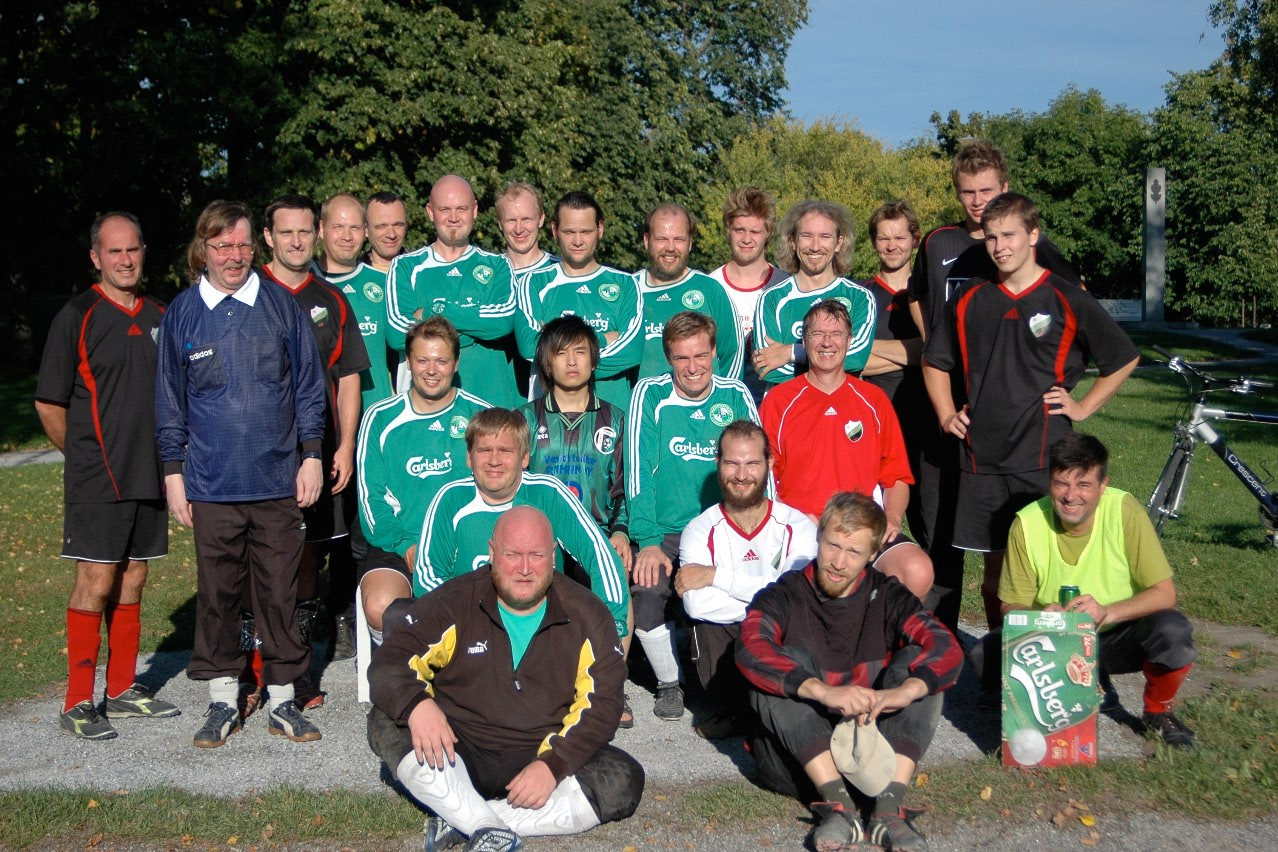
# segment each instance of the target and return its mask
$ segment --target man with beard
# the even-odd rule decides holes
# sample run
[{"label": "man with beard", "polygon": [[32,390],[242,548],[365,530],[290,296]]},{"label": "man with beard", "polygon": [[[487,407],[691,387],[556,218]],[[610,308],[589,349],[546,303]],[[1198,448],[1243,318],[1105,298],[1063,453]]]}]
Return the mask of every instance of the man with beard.
[{"label": "man with beard", "polygon": [[609,744],[619,723],[626,668],[608,610],[587,590],[555,571],[555,534],[546,515],[529,506],[515,506],[498,518],[487,546],[486,565],[458,577],[416,601],[374,657],[370,672],[373,701],[368,727],[369,744],[404,788],[432,813],[426,821],[426,850],[447,849],[469,839],[465,849],[507,852],[521,847],[521,836],[575,834],[634,813],[645,785],[643,769],[631,756]]},{"label": "man with beard", "polygon": [[851,220],[847,210],[840,205],[822,201],[803,201],[790,208],[781,222],[777,261],[792,277],[766,290],[759,299],[754,320],[754,361],[757,372],[768,382],[781,383],[801,373],[808,359],[803,347],[803,317],[811,306],[830,299],[840,302],[847,310],[852,322],[852,330],[842,368],[849,373],[859,373],[868,359],[874,334],[874,300],[868,290],[844,277],[851,269],[853,244]]},{"label": "man with beard", "polygon": [[816,526],[805,514],[767,497],[772,458],[765,432],[754,422],[736,419],[725,428],[716,447],[717,477],[723,500],[693,519],[681,534],[675,588],[692,623],[692,654],[699,680],[712,706],[710,714],[693,728],[700,736],[717,740],[743,731],[746,723],[746,686],[734,661],[736,641],[747,606],[757,593],[784,573],[804,566],[816,556]]},{"label": "man with beard", "polygon": [[426,211],[437,233],[433,243],[395,259],[388,274],[386,289],[390,345],[400,351],[406,331],[418,321],[433,314],[445,316],[461,334],[463,357],[457,380],[458,386],[496,405],[518,405],[523,399],[517,390],[509,346],[515,308],[510,267],[506,258],[469,244],[479,206],[470,184],[458,175],[444,175],[432,186]]},{"label": "man with beard", "polygon": [[[964,656],[959,642],[914,596],[894,579],[868,568],[882,542],[888,522],[881,509],[869,497],[843,492],[832,497],[818,524],[818,555],[805,569],[787,573],[756,596],[742,624],[736,661],[752,687],[748,698],[760,721],[751,747],[763,786],[811,803],[818,822],[810,837],[816,850],[852,849],[867,838],[886,849],[921,852],[927,843],[906,821],[903,801],[915,768],[933,738],[941,710],[940,692],[956,683]],[[865,831],[852,792],[873,798],[873,814]]]},{"label": "man with beard", "polygon": [[648,267],[634,275],[643,300],[645,344],[638,377],[643,378],[663,374],[668,368],[662,343],[662,332],[668,318],[683,310],[693,310],[711,317],[719,328],[715,374],[728,378],[741,379],[742,337],[737,315],[731,300],[719,282],[687,267],[695,231],[691,216],[685,208],[675,203],[665,203],[655,208],[646,218],[643,242],[650,259]]}]

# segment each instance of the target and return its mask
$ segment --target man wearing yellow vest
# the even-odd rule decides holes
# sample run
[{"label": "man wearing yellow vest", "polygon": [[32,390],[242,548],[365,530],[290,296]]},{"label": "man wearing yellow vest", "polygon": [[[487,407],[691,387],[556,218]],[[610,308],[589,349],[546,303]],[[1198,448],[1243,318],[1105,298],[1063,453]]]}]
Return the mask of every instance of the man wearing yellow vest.
[{"label": "man wearing yellow vest", "polygon": [[[1080,612],[1093,618],[1100,633],[1100,667],[1110,675],[1142,671],[1145,677],[1142,723],[1170,746],[1187,749],[1194,746],[1194,733],[1172,713],[1172,704],[1196,657],[1189,620],[1175,608],[1176,592],[1169,563],[1143,507],[1132,495],[1108,486],[1108,451],[1096,437],[1074,432],[1054,443],[1049,452],[1050,493],[1018,512],[1010,530],[1006,560],[999,587],[1002,614],[1025,609]],[[1062,609],[1057,600],[1061,585],[1076,585],[1082,593]]]}]

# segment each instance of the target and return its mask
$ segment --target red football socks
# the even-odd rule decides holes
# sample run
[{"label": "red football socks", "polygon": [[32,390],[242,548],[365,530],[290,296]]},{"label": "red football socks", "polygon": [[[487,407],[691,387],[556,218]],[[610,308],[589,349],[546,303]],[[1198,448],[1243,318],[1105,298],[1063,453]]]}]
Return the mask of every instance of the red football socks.
[{"label": "red football socks", "polygon": [[117,697],[131,687],[135,682],[140,636],[140,603],[128,604],[108,603],[105,615],[107,623],[108,647],[108,658],[106,674],[106,694],[111,697]]},{"label": "red football socks", "polygon": [[84,701],[91,701],[93,697],[97,661],[101,643],[100,630],[103,617],[100,613],[68,608],[66,614],[68,662],[68,686],[64,704],[64,712]]},{"label": "red football socks", "polygon": [[1147,661],[1141,666],[1147,682],[1143,694],[1144,712],[1158,714],[1168,712],[1180,688],[1193,666],[1191,664],[1175,670],[1168,670]]}]

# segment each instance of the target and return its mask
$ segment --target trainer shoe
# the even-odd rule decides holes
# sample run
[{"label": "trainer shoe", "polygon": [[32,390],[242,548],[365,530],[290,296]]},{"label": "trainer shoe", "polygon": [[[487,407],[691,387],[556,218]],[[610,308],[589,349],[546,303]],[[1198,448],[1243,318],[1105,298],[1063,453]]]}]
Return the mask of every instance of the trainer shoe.
[{"label": "trainer shoe", "polygon": [[742,735],[747,732],[747,726],[742,719],[734,716],[729,711],[719,711],[693,726],[694,733],[707,740],[721,740]]},{"label": "trainer shoe", "polygon": [[344,613],[335,616],[332,621],[330,637],[331,659],[335,661],[342,661],[354,658],[355,654],[353,623],[351,617]]},{"label": "trainer shoe", "polygon": [[309,742],[321,739],[321,734],[317,727],[304,716],[296,703],[292,701],[285,701],[277,707],[271,710],[268,716],[268,733],[286,736],[291,742]]},{"label": "trainer shoe", "polygon": [[653,710],[654,715],[661,719],[670,721],[680,719],[684,712],[684,694],[678,682],[658,684]]},{"label": "trainer shoe", "polygon": [[204,716],[205,722],[193,738],[193,746],[200,748],[214,748],[222,746],[230,735],[237,732],[240,728],[240,715],[234,708],[224,703],[216,702],[210,704]]},{"label": "trainer shoe", "polygon": [[110,718],[139,717],[166,718],[180,715],[180,709],[169,702],[155,698],[152,690],[136,683],[115,698],[107,696],[105,702],[105,715]]},{"label": "trainer shoe", "polygon": [[926,852],[928,845],[926,839],[909,823],[903,810],[898,812],[876,815],[868,822],[868,832],[870,841],[890,852]]},{"label": "trainer shoe", "polygon": [[465,848],[465,852],[513,852],[524,847],[521,838],[514,832],[507,828],[480,828],[474,832]]},{"label": "trainer shoe", "polygon": [[59,723],[62,728],[77,737],[89,740],[102,740],[115,738],[118,734],[109,721],[101,716],[92,702],[86,699],[59,715]]},{"label": "trainer shoe", "polygon": [[813,847],[818,852],[837,852],[869,848],[864,845],[865,837],[864,830],[857,815],[846,810],[842,803],[834,802],[814,802],[810,807],[817,819],[817,824],[809,836]]},{"label": "trainer shoe", "polygon": [[1142,722],[1146,732],[1157,734],[1163,742],[1172,747],[1182,749],[1192,749],[1195,745],[1195,733],[1190,729],[1169,710],[1162,713],[1155,713],[1145,712],[1142,717]]},{"label": "trainer shoe", "polygon": [[426,820],[423,831],[425,838],[425,852],[437,852],[458,846],[466,842],[466,838],[443,819],[435,815],[429,815]]}]

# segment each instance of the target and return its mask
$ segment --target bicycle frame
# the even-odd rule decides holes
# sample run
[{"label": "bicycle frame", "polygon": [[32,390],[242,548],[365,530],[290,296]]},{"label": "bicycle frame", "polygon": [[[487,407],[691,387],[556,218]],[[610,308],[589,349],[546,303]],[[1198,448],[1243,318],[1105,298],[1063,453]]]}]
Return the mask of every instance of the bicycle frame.
[{"label": "bicycle frame", "polygon": [[[1188,419],[1177,424],[1172,450],[1147,504],[1150,517],[1160,535],[1167,520],[1178,517],[1187,488],[1190,468],[1198,442],[1206,443],[1247,489],[1260,506],[1261,518],[1271,542],[1278,548],[1278,496],[1268,490],[1260,478],[1227,444],[1224,438],[1213,428],[1211,421],[1231,421],[1278,425],[1278,414],[1238,411],[1207,406],[1206,400],[1223,382],[1201,372],[1160,347],[1154,348],[1169,359],[1167,366],[1189,381],[1191,374],[1202,381]],[[1229,383],[1228,389],[1246,394],[1256,387],[1273,387],[1269,384],[1244,379]]]}]

